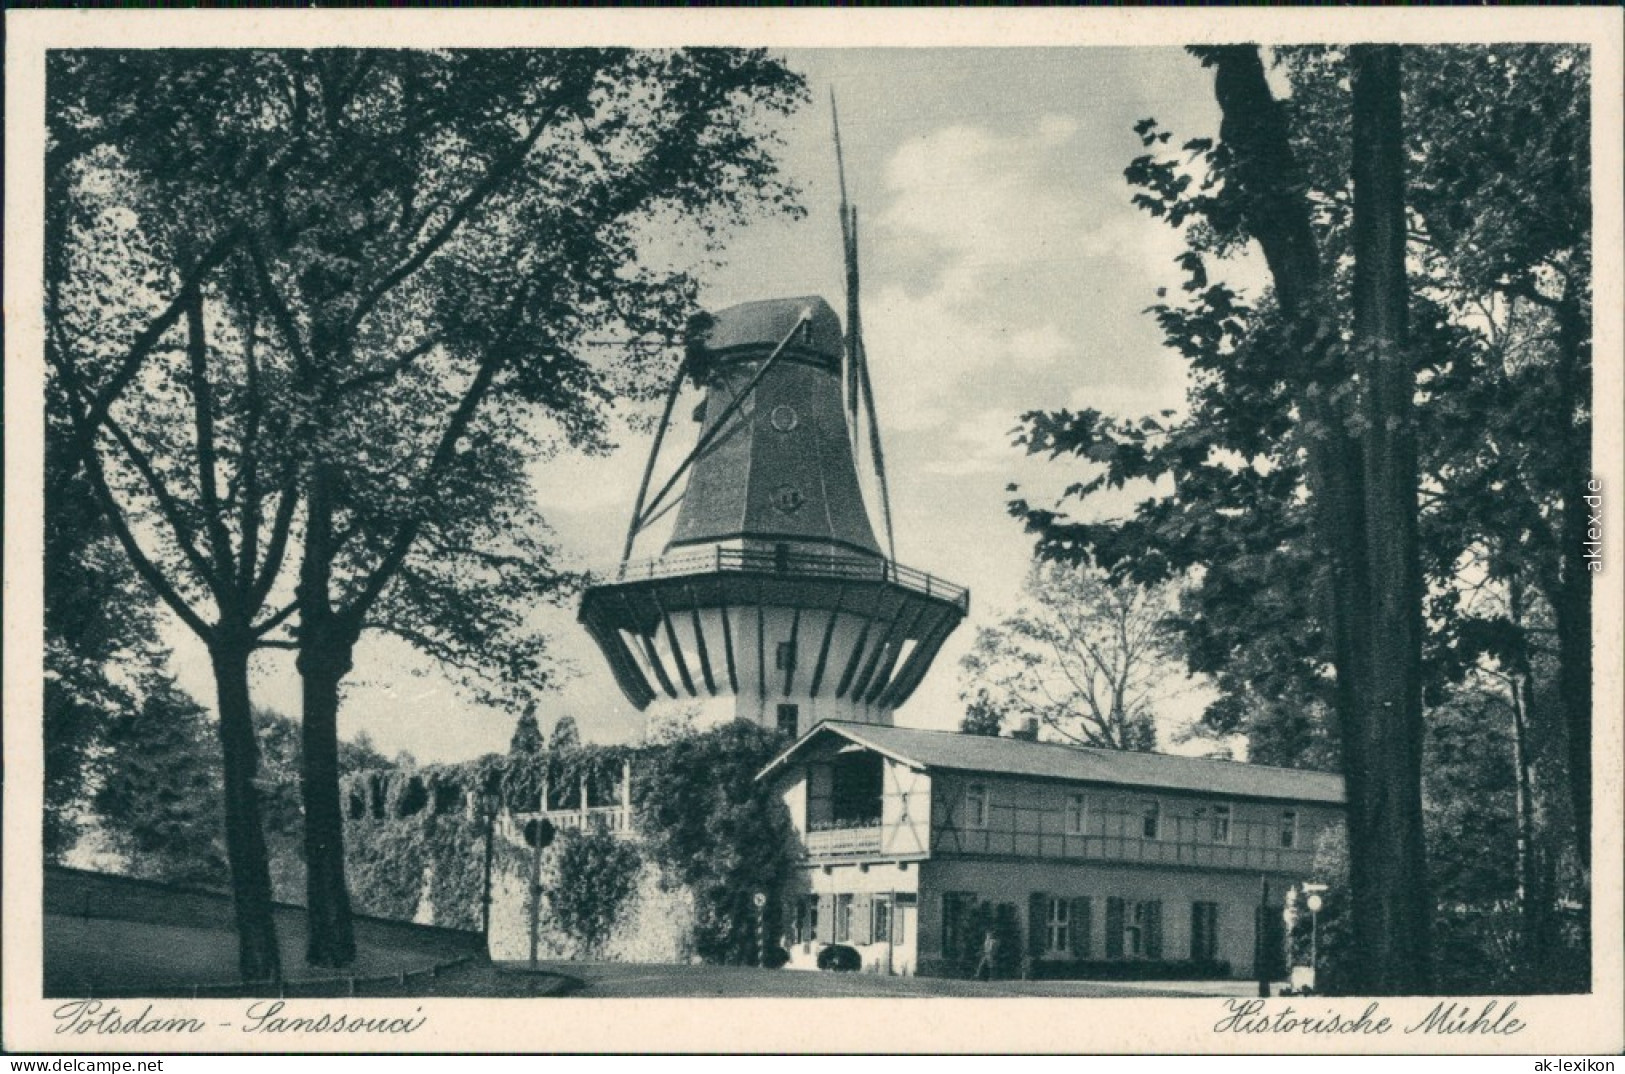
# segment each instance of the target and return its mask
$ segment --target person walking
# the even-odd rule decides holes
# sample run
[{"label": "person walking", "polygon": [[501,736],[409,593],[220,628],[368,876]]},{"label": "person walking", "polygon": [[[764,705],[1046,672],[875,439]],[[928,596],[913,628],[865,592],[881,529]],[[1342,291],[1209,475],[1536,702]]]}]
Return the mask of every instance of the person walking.
[{"label": "person walking", "polygon": [[976,979],[984,981],[991,981],[995,970],[995,964],[999,946],[998,938],[992,929],[988,929],[985,933],[981,949],[981,955],[974,974]]}]

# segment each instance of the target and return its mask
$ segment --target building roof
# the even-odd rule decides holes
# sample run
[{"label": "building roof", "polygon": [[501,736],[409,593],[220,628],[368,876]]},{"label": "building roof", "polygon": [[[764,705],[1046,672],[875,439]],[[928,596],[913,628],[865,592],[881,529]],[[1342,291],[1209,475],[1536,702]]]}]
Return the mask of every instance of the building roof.
[{"label": "building roof", "polygon": [[797,348],[839,361],[845,345],[840,320],[825,300],[817,295],[788,298],[751,301],[716,311],[703,341],[705,349],[712,352],[730,351],[736,348],[772,348],[780,344],[803,316],[808,318],[808,332]]},{"label": "building roof", "polygon": [[[840,382],[841,325],[821,298],[807,297],[745,303],[717,312],[706,346],[729,359],[720,368],[732,372],[707,378],[701,435],[707,445],[692,462],[667,549],[740,541],[763,546],[784,543],[799,553],[883,558],[862,494]],[[770,368],[761,364],[786,336],[802,323],[806,328]],[[748,406],[732,406],[747,384],[751,384]]]},{"label": "building roof", "polygon": [[1109,750],[960,733],[823,720],[772,761],[757,778],[765,777],[783,767],[817,738],[835,734],[913,767],[1115,785],[1140,789],[1150,788],[1229,796],[1334,804],[1345,802],[1342,777],[1329,773],[1155,753]]}]

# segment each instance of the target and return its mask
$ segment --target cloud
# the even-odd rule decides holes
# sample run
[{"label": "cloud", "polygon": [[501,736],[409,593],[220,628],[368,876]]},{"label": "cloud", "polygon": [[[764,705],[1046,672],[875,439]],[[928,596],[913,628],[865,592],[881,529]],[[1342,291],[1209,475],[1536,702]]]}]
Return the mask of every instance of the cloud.
[{"label": "cloud", "polygon": [[1084,372],[1105,373],[1124,347],[1107,338],[1105,355],[1092,325],[1121,319],[1121,309],[1151,302],[1155,283],[1172,282],[1171,260],[1180,250],[1179,236],[1153,221],[1142,219],[1122,198],[1091,198],[1075,178],[1090,150],[1078,119],[1045,113],[1010,131],[956,123],[909,140],[892,154],[885,169],[886,198],[875,218],[876,241],[865,241],[865,279],[881,281],[865,297],[865,330],[877,395],[889,427],[903,434],[946,430],[962,420],[965,400],[1011,400],[1007,419],[1024,407],[1057,401],[1067,389],[1032,391]]}]

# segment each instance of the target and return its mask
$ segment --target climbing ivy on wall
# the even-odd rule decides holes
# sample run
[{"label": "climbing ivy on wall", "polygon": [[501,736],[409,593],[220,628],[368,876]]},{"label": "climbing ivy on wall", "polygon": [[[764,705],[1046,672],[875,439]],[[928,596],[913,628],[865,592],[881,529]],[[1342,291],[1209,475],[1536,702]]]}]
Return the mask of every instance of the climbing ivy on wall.
[{"label": "climbing ivy on wall", "polygon": [[613,932],[636,889],[642,859],[635,844],[601,829],[565,832],[556,851],[556,879],[551,892],[552,913],[563,931],[578,943],[586,957],[597,957]]},{"label": "climbing ivy on wall", "polygon": [[[604,837],[568,837],[559,845],[561,890],[583,888],[561,874],[573,868],[615,897],[567,908],[554,899],[556,911],[571,920],[573,937],[589,948],[602,942],[605,920],[612,926],[630,896],[641,859],[639,846],[660,868],[667,883],[691,889],[697,909],[695,949],[707,961],[744,963],[755,959],[757,912],[751,897],[759,890],[769,897],[763,921],[769,937],[779,934],[779,903],[794,864],[792,828],[783,802],[753,778],[784,744],[779,735],[740,721],[710,731],[685,733],[642,747],[585,745],[539,754],[492,755],[463,764],[359,773],[346,782],[347,854],[352,897],[360,912],[409,920],[417,910],[427,869],[434,924],[471,930],[480,928],[485,826],[475,806],[482,791],[500,792],[506,810],[535,812],[545,783],[551,810],[579,809],[582,781],[591,806],[618,803],[623,763],[631,763],[637,844]],[[598,845],[605,840],[625,848],[625,854]]]},{"label": "climbing ivy on wall", "polygon": [[657,862],[694,892],[697,912],[695,949],[707,962],[748,963],[755,961],[757,914],[752,897],[759,891],[768,897],[762,920],[768,937],[779,936],[782,896],[794,866],[793,831],[787,808],[771,788],[753,778],[785,744],[781,735],[740,720],[712,730],[682,735],[648,750],[634,766],[633,791],[639,829],[648,841]]}]

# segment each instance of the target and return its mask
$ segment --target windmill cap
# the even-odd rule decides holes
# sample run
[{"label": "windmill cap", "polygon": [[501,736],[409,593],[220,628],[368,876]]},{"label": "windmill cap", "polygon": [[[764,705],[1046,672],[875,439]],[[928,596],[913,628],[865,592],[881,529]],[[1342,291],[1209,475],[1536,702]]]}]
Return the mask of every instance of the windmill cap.
[{"label": "windmill cap", "polygon": [[731,306],[711,314],[697,326],[701,331],[696,341],[702,351],[717,354],[744,349],[772,349],[785,339],[805,315],[807,322],[807,332],[790,343],[789,349],[838,361],[843,353],[843,334],[839,317],[821,296],[800,297],[754,301]]}]

